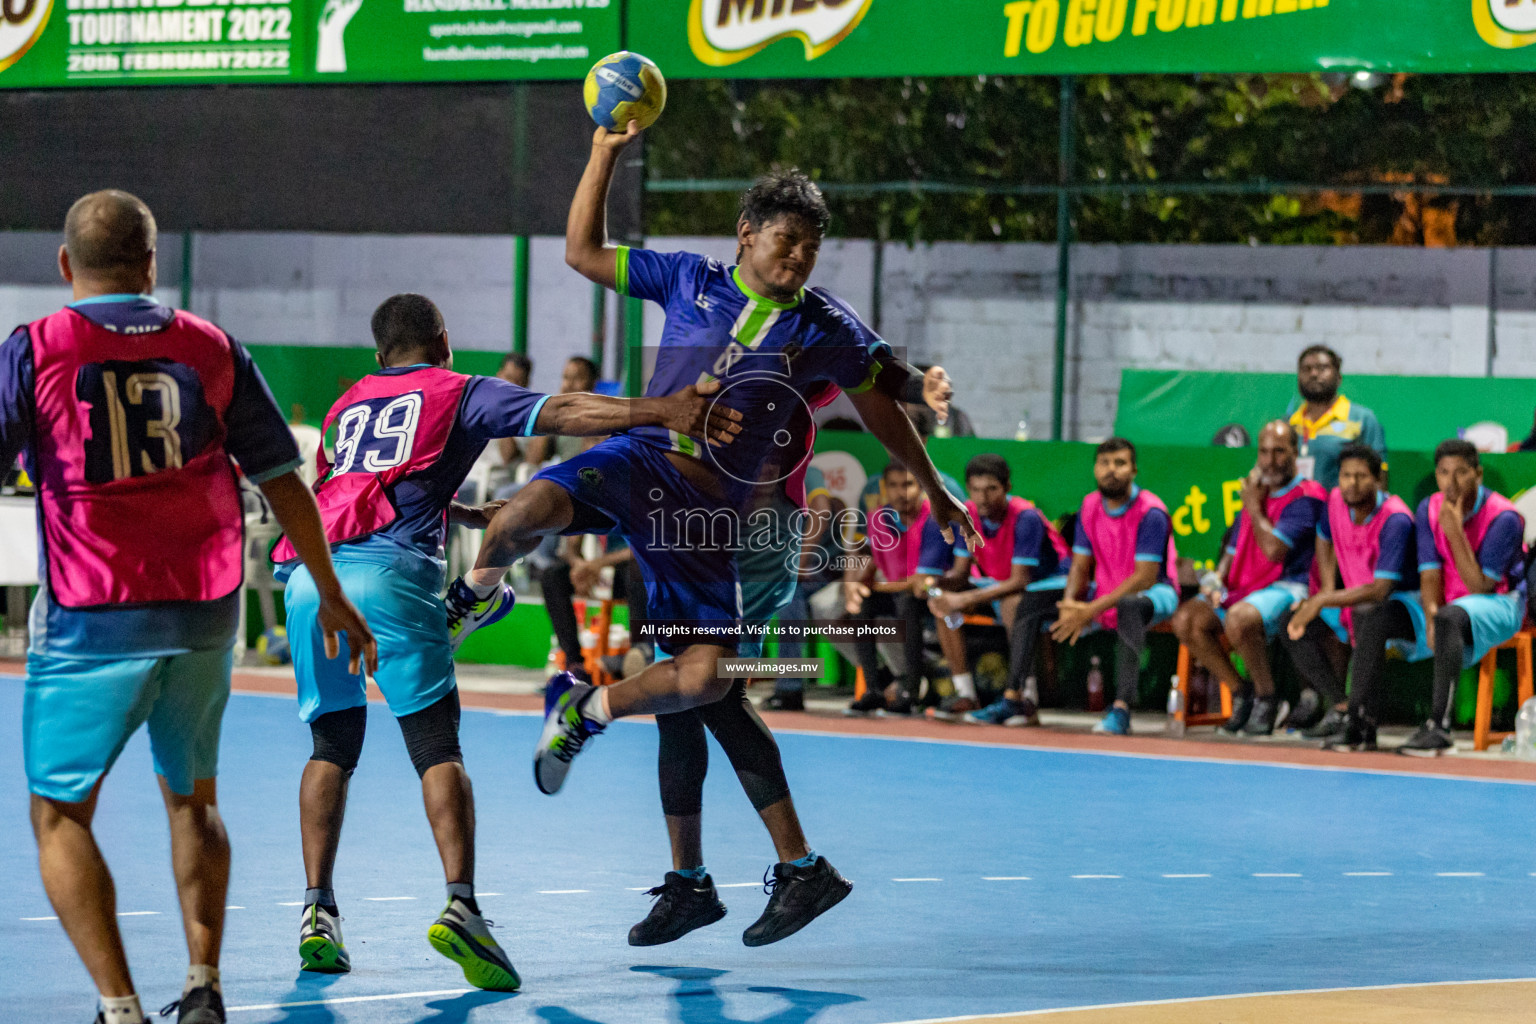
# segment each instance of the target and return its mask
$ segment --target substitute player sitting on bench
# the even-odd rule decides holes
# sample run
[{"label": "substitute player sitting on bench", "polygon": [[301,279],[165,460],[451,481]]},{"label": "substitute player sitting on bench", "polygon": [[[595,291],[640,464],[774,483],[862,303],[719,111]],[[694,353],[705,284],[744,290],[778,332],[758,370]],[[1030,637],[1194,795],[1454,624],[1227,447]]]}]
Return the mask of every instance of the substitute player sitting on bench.
[{"label": "substitute player sitting on bench", "polygon": [[[966,466],[967,507],[987,542],[975,552],[969,551],[962,538],[956,538],[953,566],[934,583],[943,592],[931,595],[927,604],[935,619],[941,645],[951,670],[955,693],[929,712],[931,718],[956,719],[963,715],[978,723],[999,724],[1021,717],[1024,724],[1037,724],[1038,695],[1030,675],[1037,641],[1044,623],[1053,618],[1066,581],[1067,545],[1050,521],[1028,500],[1010,494],[1011,474],[1007,461],[991,453],[974,456]],[[982,610],[995,612],[1008,634],[1010,651],[1008,683],[1003,695],[982,709],[968,668],[963,627],[949,627],[946,617]]]}]

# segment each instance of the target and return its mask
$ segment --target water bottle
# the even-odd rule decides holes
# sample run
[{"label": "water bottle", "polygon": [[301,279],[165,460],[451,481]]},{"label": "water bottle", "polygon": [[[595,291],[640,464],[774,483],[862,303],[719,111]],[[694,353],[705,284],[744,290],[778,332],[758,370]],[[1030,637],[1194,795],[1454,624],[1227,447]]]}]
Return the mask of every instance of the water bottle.
[{"label": "water bottle", "polygon": [[1171,680],[1171,684],[1167,704],[1168,721],[1166,730],[1169,735],[1176,736],[1184,736],[1186,728],[1186,723],[1182,716],[1183,708],[1183,695],[1179,688],[1179,677],[1175,674]]},{"label": "water bottle", "polygon": [[1105,704],[1105,691],[1104,680],[1099,658],[1096,654],[1090,658],[1090,667],[1087,677],[1088,708],[1092,712],[1098,712],[1104,710]]},{"label": "water bottle", "polygon": [[1022,416],[1017,425],[1014,437],[1015,441],[1021,442],[1025,442],[1029,440],[1029,427],[1027,414]]},{"label": "water bottle", "polygon": [[[943,616],[943,623],[951,629],[959,629],[964,623],[964,613],[957,611],[953,611]],[[927,595],[931,600],[943,596],[944,591],[936,585],[930,585],[927,591]]]},{"label": "water bottle", "polygon": [[1536,697],[1531,697],[1521,706],[1516,719],[1515,754],[1517,758],[1524,760],[1536,760]]},{"label": "water bottle", "polygon": [[936,417],[933,435],[935,438],[946,439],[953,437],[953,427],[950,419],[947,417]]}]

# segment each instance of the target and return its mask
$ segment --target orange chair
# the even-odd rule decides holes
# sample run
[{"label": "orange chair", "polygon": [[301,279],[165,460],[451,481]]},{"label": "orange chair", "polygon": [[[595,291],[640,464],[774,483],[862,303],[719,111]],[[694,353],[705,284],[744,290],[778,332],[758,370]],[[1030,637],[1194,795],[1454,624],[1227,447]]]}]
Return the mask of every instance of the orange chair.
[{"label": "orange chair", "polygon": [[1499,650],[1513,649],[1516,653],[1518,698],[1517,707],[1533,696],[1532,640],[1536,633],[1529,629],[1523,629],[1512,638],[1486,654],[1479,665],[1477,701],[1474,723],[1474,750],[1484,751],[1495,743],[1500,743],[1512,733],[1490,731],[1497,656]]},{"label": "orange chair", "polygon": [[[1181,642],[1178,651],[1176,670],[1176,686],[1181,695],[1180,709],[1175,717],[1186,726],[1218,725],[1227,721],[1232,716],[1232,696],[1229,685],[1221,682],[1221,711],[1194,714],[1189,711],[1190,703],[1189,685],[1191,676],[1192,658],[1187,646]],[[1149,632],[1173,633],[1171,626],[1165,622],[1153,627]],[[1226,639],[1224,635],[1220,639],[1224,649],[1231,649]]]},{"label": "orange chair", "polygon": [[[607,685],[616,681],[604,666],[604,659],[611,654],[627,653],[628,645],[610,649],[609,642],[615,604],[620,603],[611,598],[597,599],[575,598],[573,602],[580,628],[589,628],[593,634],[593,644],[582,647],[583,665],[594,685]],[[597,606],[595,621],[589,621],[588,615],[594,602]]]}]

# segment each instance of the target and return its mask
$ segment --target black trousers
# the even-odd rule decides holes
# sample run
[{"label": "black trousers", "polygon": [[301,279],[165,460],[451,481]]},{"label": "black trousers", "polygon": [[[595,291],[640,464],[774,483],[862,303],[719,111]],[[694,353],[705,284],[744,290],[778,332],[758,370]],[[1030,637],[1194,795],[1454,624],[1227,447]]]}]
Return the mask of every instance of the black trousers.
[{"label": "black trousers", "polygon": [[[927,607],[925,602],[906,593],[892,594],[871,593],[864,601],[857,616],[851,617],[855,621],[867,621],[878,618],[894,618],[902,624],[902,641],[906,670],[900,682],[901,686],[915,698],[920,690],[924,661],[923,628]],[[877,686],[880,665],[877,644],[874,638],[860,638],[855,640],[855,647],[860,668],[864,671],[866,686]]]},{"label": "black trousers", "polygon": [[[1394,639],[1412,641],[1415,637],[1412,620],[1406,607],[1399,602],[1387,601],[1377,605],[1356,607],[1353,613],[1355,644],[1351,709],[1372,722],[1379,722],[1382,679],[1387,641]],[[1472,641],[1471,623],[1465,609],[1447,603],[1438,610],[1435,617],[1434,681],[1431,719],[1444,728],[1450,728],[1450,710],[1455,686],[1461,674],[1466,648]]]}]

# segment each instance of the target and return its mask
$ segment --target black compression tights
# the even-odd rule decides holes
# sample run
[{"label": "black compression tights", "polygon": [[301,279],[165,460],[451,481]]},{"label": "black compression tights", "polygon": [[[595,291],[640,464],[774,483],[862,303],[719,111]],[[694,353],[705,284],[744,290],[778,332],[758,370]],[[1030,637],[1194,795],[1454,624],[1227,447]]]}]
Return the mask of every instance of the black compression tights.
[{"label": "black compression tights", "polygon": [[701,813],[703,787],[708,765],[708,743],[703,731],[707,727],[726,753],[753,807],[759,812],[790,795],[777,743],[747,698],[744,682],[738,680],[721,700],[682,712],[656,715],[660,737],[658,767],[663,812],[670,817],[692,816]]}]

